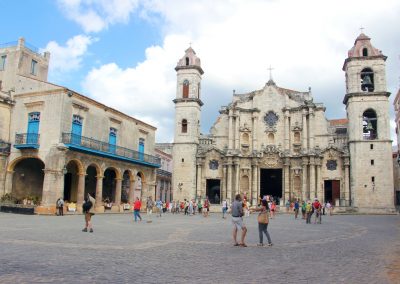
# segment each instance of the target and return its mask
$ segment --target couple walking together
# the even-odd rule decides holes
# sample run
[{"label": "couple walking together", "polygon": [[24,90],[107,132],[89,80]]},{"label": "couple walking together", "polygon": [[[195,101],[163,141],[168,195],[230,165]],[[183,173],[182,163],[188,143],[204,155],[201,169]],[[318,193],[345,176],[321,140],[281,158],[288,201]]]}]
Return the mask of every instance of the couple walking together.
[{"label": "couple walking together", "polygon": [[[237,194],[234,201],[231,206],[232,214],[233,232],[233,236],[234,246],[238,246],[247,247],[245,243],[245,238],[247,233],[247,229],[243,221],[243,205],[241,195]],[[267,230],[269,221],[267,208],[268,206],[267,201],[263,199],[260,208],[254,209],[252,211],[260,212],[257,219],[258,220],[259,238],[259,242],[258,246],[263,246],[263,234],[265,234],[268,240],[268,245],[272,247],[272,242],[269,234]],[[241,229],[241,240],[239,244],[237,241],[237,232]]]}]

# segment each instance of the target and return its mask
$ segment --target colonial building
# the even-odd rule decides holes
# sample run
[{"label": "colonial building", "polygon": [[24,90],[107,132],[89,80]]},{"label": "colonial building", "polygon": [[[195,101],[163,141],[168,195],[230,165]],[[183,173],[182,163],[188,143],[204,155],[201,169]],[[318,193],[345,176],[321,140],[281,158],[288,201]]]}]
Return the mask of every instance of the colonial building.
[{"label": "colonial building", "polygon": [[40,205],[35,211],[39,213],[50,213],[54,211],[55,201],[62,196],[66,201],[76,203],[79,211],[86,194],[89,193],[96,198],[97,213],[105,211],[104,202],[111,204],[111,211],[122,211],[122,203],[132,202],[135,197],[144,198],[155,193],[156,170],[160,165],[160,159],[154,155],[155,135],[156,128],[146,123],[127,115],[67,88],[47,82],[47,73],[50,53],[40,54],[21,39],[16,43],[11,43],[0,49],[1,67],[0,76],[3,88],[0,103],[0,126],[2,145],[12,146],[2,148],[0,170],[0,196],[9,193],[18,201],[32,199]]},{"label": "colonial building", "polygon": [[338,207],[366,212],[386,212],[394,210],[392,159],[389,120],[389,94],[386,89],[385,56],[371,45],[370,38],[360,33],[349,53],[343,67],[346,80],[346,92],[343,102],[346,106],[347,119],[327,120],[323,103],[314,102],[311,90],[297,91],[278,86],[271,78],[262,89],[242,94],[233,93],[232,102],[220,108],[220,114],[208,135],[200,135],[201,97],[201,81],[203,73],[200,60],[192,48],[187,49],[175,68],[177,72],[177,88],[175,102],[175,125],[173,181],[174,199],[209,197],[211,203],[218,203],[224,199],[232,200],[237,192],[245,195],[254,205],[262,195],[271,195],[281,200],[308,199],[317,198],[322,201],[331,201]]},{"label": "colonial building", "polygon": [[394,99],[395,121],[396,125],[397,145],[397,150],[393,155],[394,178],[395,196],[395,205],[399,207],[400,207],[400,153],[400,146],[399,148],[400,142],[400,90],[399,90],[396,95],[395,99]]},{"label": "colonial building", "polygon": [[155,196],[156,200],[167,201],[173,201],[171,182],[172,182],[172,164],[173,158],[171,153],[165,152],[161,149],[165,149],[164,147],[159,145],[165,145],[163,144],[156,144],[155,153],[156,157],[160,158],[161,163],[161,167],[156,171],[156,187]]}]

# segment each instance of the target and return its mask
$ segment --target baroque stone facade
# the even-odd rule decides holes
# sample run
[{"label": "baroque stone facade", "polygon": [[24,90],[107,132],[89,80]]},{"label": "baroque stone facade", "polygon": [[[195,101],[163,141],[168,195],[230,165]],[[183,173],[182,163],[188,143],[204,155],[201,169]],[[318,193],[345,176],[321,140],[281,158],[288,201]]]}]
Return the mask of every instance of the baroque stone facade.
[{"label": "baroque stone facade", "polygon": [[278,86],[271,78],[262,89],[242,94],[233,93],[233,101],[219,110],[220,114],[208,135],[200,135],[199,126],[202,102],[200,98],[200,83],[203,72],[199,59],[192,48],[187,49],[184,56],[177,64],[177,95],[174,101],[176,113],[175,117],[174,166],[173,184],[174,196],[178,199],[208,197],[212,203],[218,204],[224,199],[233,200],[235,194],[242,193],[254,206],[262,195],[272,195],[281,201],[298,199],[305,200],[317,198],[321,201],[332,201],[337,207],[368,212],[385,212],[393,210],[393,182],[388,110],[389,104],[385,81],[385,56],[372,46],[367,36],[360,33],[344,64],[347,92],[344,99],[347,111],[347,119],[327,120],[323,104],[314,102],[311,90],[297,91]]}]

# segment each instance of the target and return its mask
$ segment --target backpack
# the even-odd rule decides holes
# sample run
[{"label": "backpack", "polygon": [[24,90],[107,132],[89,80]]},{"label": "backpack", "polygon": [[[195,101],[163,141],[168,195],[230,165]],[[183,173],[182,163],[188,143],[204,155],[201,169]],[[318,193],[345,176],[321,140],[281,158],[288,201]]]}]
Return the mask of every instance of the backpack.
[{"label": "backpack", "polygon": [[91,201],[87,201],[85,202],[84,202],[82,206],[83,212],[88,213],[92,206],[92,202]]}]

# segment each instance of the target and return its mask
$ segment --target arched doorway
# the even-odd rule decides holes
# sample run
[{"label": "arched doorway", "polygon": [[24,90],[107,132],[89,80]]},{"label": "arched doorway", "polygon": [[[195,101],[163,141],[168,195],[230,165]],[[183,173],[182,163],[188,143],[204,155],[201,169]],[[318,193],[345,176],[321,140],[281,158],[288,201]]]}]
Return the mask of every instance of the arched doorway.
[{"label": "arched doorway", "polygon": [[44,176],[44,171],[45,166],[43,162],[36,158],[27,158],[21,160],[17,162],[14,168],[14,172],[12,186],[12,190],[11,195],[16,199],[18,203],[22,203],[24,199],[30,201],[31,201],[35,204],[39,204],[42,199],[43,186]]},{"label": "arched doorway", "polygon": [[116,170],[112,168],[109,168],[105,170],[104,174],[103,183],[103,187],[102,196],[104,201],[107,202],[107,201],[111,202],[115,202],[116,186],[116,179],[117,177]]},{"label": "arched doorway", "polygon": [[86,197],[88,193],[93,197],[96,198],[96,194],[97,176],[97,168],[93,165],[89,165],[86,170],[85,183],[85,192],[84,196]]},{"label": "arched doorway", "polygon": [[121,202],[124,203],[128,203],[129,201],[129,194],[131,181],[130,180],[130,173],[127,169],[123,174],[122,186],[121,195]]},{"label": "arched doorway", "polygon": [[77,198],[78,193],[79,173],[79,169],[78,165],[76,161],[71,161],[67,164],[66,168],[67,172],[64,176],[64,192],[63,197],[66,202],[77,202],[78,196]]},{"label": "arched doorway", "polygon": [[136,200],[137,196],[140,200],[141,199],[142,193],[143,184],[144,180],[144,176],[143,173],[139,172],[138,172],[136,176],[135,189],[134,196],[134,200]]}]

